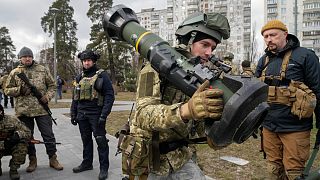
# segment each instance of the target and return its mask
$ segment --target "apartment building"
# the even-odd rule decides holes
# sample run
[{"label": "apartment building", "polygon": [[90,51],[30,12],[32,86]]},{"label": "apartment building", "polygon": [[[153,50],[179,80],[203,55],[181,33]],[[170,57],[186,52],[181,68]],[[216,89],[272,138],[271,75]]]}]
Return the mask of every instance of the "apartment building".
[{"label": "apartment building", "polygon": [[315,51],[318,56],[320,56],[320,0],[265,0],[265,22],[274,19],[278,19],[282,21],[287,25],[289,33],[295,35],[299,38],[301,46],[312,49]]},{"label": "apartment building", "polygon": [[302,21],[303,19],[302,36],[302,46],[309,48],[314,50],[318,57],[320,57],[320,1],[318,0],[304,0],[303,3],[303,11],[302,16],[303,14]]},{"label": "apartment building", "polygon": [[160,10],[155,10],[154,8],[142,9],[141,12],[137,13],[141,25],[147,29],[150,30],[169,42],[173,47],[176,43],[175,38],[175,31],[186,17],[191,14],[198,11],[206,12],[218,12],[226,16],[229,20],[231,31],[231,35],[229,39],[221,43],[215,52],[217,56],[222,57],[225,52],[228,51],[234,53],[235,57],[234,62],[239,65],[242,61],[249,58],[251,30],[251,0],[167,0],[167,5],[166,9]]}]

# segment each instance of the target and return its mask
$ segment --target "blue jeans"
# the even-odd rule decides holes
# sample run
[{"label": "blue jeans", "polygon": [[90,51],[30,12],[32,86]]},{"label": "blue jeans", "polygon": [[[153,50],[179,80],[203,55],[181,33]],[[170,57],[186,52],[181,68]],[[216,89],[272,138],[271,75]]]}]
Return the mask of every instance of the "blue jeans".
[{"label": "blue jeans", "polygon": [[61,99],[62,99],[62,87],[63,86],[57,88],[57,90],[58,98]]}]

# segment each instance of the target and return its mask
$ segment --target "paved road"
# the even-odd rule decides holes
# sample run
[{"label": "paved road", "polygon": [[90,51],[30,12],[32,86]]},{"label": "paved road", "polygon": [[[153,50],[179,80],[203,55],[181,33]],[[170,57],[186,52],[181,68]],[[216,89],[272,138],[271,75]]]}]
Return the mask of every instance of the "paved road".
[{"label": "paved road", "polygon": [[[79,165],[82,160],[82,144],[78,127],[70,124],[70,119],[62,114],[69,113],[69,108],[61,108],[59,109],[52,109],[53,116],[57,119],[58,126],[54,126],[54,130],[57,141],[62,143],[62,145],[57,145],[57,150],[58,159],[64,167],[64,171],[57,171],[49,167],[49,161],[45,151],[44,145],[36,145],[37,150],[38,164],[37,170],[31,173],[26,173],[25,170],[29,161],[27,159],[25,164],[18,170],[21,175],[21,180],[92,180],[96,180],[99,173],[99,163],[95,142],[95,146],[93,170],[76,174],[72,172],[72,168]],[[117,141],[113,136],[108,135],[110,151],[110,158],[109,179],[121,179],[121,155],[115,156]],[[127,101],[117,101],[113,107],[112,111],[130,110],[133,102]],[[9,179],[9,169],[8,165],[11,157],[7,156],[2,158],[2,164],[3,174],[0,178],[0,180]],[[4,110],[6,114],[14,114],[13,108],[9,108]],[[35,129],[35,139],[42,139],[36,127]],[[71,100],[58,100],[61,101],[68,102]]]}]

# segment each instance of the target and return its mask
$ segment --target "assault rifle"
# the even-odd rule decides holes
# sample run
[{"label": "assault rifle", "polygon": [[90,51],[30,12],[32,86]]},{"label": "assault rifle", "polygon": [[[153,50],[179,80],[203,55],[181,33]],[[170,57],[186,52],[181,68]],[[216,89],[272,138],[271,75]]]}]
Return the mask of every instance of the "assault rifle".
[{"label": "assault rifle", "polygon": [[57,125],[56,120],[52,117],[52,113],[47,103],[42,102],[41,99],[43,96],[42,94],[35,86],[31,84],[29,80],[25,74],[25,73],[22,72],[16,75],[30,88],[30,89],[33,96],[37,98],[38,101],[48,114],[53,122],[54,122],[55,125]]},{"label": "assault rifle", "polygon": [[62,144],[58,142],[52,142],[54,141],[50,142],[52,141],[42,141],[34,139],[31,139],[29,142],[33,144]]},{"label": "assault rifle", "polygon": [[115,156],[116,156],[121,153],[121,151],[120,146],[125,135],[129,135],[130,131],[130,121],[131,115],[133,111],[134,105],[136,103],[133,103],[131,109],[127,122],[120,128],[118,132],[116,132],[115,137],[118,138],[118,142],[117,149]]}]

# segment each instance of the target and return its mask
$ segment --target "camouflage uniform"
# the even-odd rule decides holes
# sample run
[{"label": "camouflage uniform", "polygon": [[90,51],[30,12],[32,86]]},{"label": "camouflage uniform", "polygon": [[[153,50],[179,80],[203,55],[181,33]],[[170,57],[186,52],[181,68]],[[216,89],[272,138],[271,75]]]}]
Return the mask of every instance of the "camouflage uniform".
[{"label": "camouflage uniform", "polygon": [[[19,165],[24,164],[26,155],[27,153],[27,144],[26,142],[30,139],[31,135],[31,133],[29,129],[14,116],[5,115],[3,119],[3,120],[0,121],[0,160],[3,156],[12,155],[12,158],[9,165],[11,170],[12,169],[16,170],[21,166]],[[6,145],[5,141],[6,141],[15,133],[17,133],[22,141],[20,143],[14,144]]]},{"label": "camouflage uniform", "polygon": [[[14,107],[14,101],[13,97],[9,96],[9,97],[6,95],[3,91],[4,101],[4,108],[7,108],[8,100],[8,98],[10,99],[10,103],[12,108]],[[6,81],[8,77],[7,73],[6,75],[2,76],[0,79],[0,84],[3,89],[5,86]]]},{"label": "camouflage uniform", "polygon": [[[17,68],[11,71],[9,75],[6,83],[5,92],[7,95],[15,97],[15,111],[16,115],[31,131],[33,136],[34,130],[34,120],[36,121],[38,128],[41,133],[42,137],[45,142],[55,142],[56,140],[52,128],[52,120],[48,114],[39,102],[36,97],[31,94],[26,95],[22,93],[23,88],[27,87],[25,83],[16,75],[22,72],[25,73],[31,84],[33,84],[44,97],[45,95],[49,102],[54,95],[56,88],[56,84],[48,69],[33,60],[33,63],[29,66],[20,63]],[[50,161],[50,166],[57,170],[61,170],[64,168],[58,163],[56,153],[57,149],[55,144],[51,143],[46,145],[46,151],[49,157]],[[34,144],[29,143],[28,149],[28,153],[30,162],[27,172],[31,172],[34,171],[37,165],[36,154],[36,150]]]},{"label": "camouflage uniform", "polygon": [[242,68],[243,70],[244,71],[240,74],[243,75],[250,76],[254,76],[254,72],[252,71],[250,67],[248,68]]},{"label": "camouflage uniform", "polygon": [[[180,108],[181,103],[186,102],[189,98],[180,91],[176,89],[170,84],[162,84],[162,80],[160,80],[158,73],[150,66],[152,65],[148,63],[141,71],[140,73],[137,92],[137,103],[135,116],[130,127],[131,135],[147,138],[152,138],[152,131],[159,131],[160,142],[169,142],[182,139],[188,137],[192,126],[192,120],[188,123],[183,122],[180,116]],[[168,175],[170,172],[178,170],[190,160],[192,154],[190,148],[183,146],[166,154],[160,154],[160,169],[155,171],[151,166],[151,172],[160,175]],[[154,84],[151,88],[146,89],[150,84]]]},{"label": "camouflage uniform", "polygon": [[28,67],[22,64],[18,65],[18,67],[11,71],[8,77],[4,92],[8,95],[15,97],[15,112],[17,117],[23,116],[30,117],[34,117],[38,116],[49,115],[39,103],[37,99],[31,94],[23,97],[20,93],[22,87],[27,85],[16,75],[20,73],[24,72],[32,84],[44,95],[46,95],[49,100],[55,95],[55,91],[56,87],[55,82],[48,69],[41,65],[36,62],[32,66]]}]

